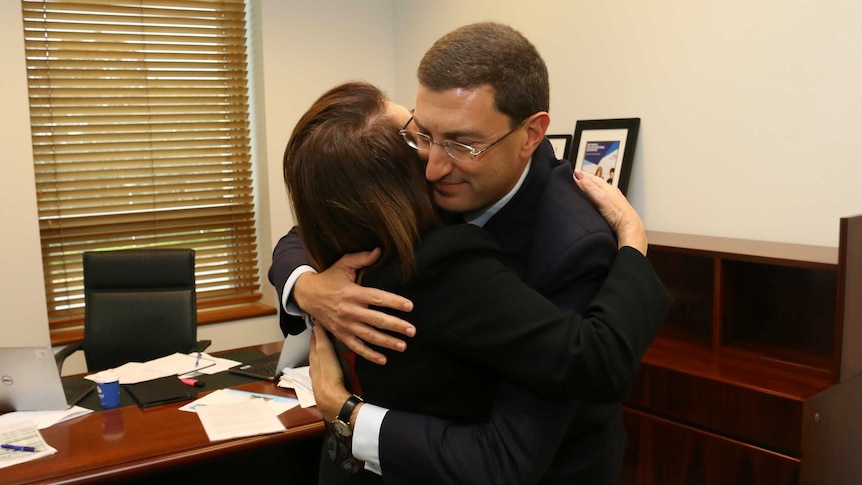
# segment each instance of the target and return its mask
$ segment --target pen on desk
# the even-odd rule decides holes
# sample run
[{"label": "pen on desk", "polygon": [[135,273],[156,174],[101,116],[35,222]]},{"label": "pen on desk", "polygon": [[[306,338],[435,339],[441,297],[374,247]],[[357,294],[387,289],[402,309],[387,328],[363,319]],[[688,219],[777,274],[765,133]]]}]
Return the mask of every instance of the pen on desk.
[{"label": "pen on desk", "polygon": [[199,365],[199,364],[201,357],[201,352],[197,352],[197,356],[195,366],[196,369]]},{"label": "pen on desk", "polygon": [[22,446],[10,444],[1,444],[0,448],[12,450],[16,451],[35,452],[36,448],[35,447],[27,446]]}]

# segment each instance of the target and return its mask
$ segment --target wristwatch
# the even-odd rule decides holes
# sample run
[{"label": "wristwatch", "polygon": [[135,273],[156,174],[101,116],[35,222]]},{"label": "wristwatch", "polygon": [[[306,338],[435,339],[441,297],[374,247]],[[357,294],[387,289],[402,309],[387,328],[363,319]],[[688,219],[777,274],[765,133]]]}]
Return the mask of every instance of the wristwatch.
[{"label": "wristwatch", "polygon": [[357,405],[363,401],[360,397],[354,394],[349,397],[342,407],[336,418],[332,423],[332,427],[337,434],[344,437],[349,437],[352,435],[352,431],[350,427],[350,419],[353,412]]}]

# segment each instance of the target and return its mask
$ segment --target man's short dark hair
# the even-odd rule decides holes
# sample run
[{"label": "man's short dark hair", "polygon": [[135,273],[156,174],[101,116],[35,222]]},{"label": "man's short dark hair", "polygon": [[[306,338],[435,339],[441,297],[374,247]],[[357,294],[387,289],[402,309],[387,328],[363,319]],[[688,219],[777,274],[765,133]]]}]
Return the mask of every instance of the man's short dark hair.
[{"label": "man's short dark hair", "polygon": [[418,80],[423,87],[436,91],[442,91],[458,88],[474,88],[488,84],[495,90],[495,103],[497,110],[510,117],[512,127],[534,113],[549,110],[549,84],[547,68],[544,61],[533,44],[519,32],[507,25],[491,22],[484,22],[463,26],[443,36],[427,51],[418,68]]}]

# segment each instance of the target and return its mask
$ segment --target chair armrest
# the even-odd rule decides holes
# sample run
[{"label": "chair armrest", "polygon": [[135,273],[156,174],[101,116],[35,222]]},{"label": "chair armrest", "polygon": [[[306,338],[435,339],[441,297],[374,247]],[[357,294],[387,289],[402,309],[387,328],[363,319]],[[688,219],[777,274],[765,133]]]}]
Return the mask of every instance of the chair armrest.
[{"label": "chair armrest", "polygon": [[81,342],[72,344],[66,346],[55,354],[55,358],[56,364],[60,373],[62,373],[62,367],[65,360],[69,356],[79,350],[83,350],[83,345]]},{"label": "chair armrest", "polygon": [[202,352],[211,345],[211,340],[199,340],[193,347],[190,352]]}]

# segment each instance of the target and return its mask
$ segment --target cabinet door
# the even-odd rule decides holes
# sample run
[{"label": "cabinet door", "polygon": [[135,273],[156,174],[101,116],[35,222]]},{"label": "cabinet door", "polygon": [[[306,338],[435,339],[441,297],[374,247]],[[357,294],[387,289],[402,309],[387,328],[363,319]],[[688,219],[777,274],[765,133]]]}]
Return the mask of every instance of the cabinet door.
[{"label": "cabinet door", "polygon": [[687,485],[691,484],[708,485],[795,485],[799,483],[799,460],[644,413],[630,408],[625,408],[625,420],[628,439],[625,459],[620,485]]}]

